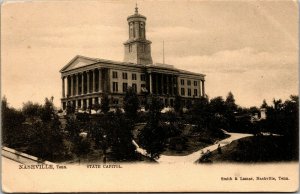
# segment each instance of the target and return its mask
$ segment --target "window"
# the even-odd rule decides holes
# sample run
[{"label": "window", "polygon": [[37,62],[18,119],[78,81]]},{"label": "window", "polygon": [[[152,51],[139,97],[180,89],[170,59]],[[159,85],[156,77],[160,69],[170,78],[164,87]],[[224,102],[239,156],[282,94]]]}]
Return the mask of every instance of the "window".
[{"label": "window", "polygon": [[143,23],[140,23],[140,37],[144,38],[144,27]]},{"label": "window", "polygon": [[183,88],[181,88],[181,95],[184,96],[185,94],[185,89]]},{"label": "window", "polygon": [[197,86],[198,84],[198,82],[196,81],[194,81],[194,86]]},{"label": "window", "polygon": [[126,92],[128,87],[128,84],[127,83],[123,83],[123,92]]},{"label": "window", "polygon": [[127,73],[124,73],[123,71],[122,75],[123,79],[127,79]]},{"label": "window", "polygon": [[132,76],[132,80],[136,80],[136,78],[137,78],[135,73],[133,73]]},{"label": "window", "polygon": [[198,96],[198,94],[197,89],[194,89],[194,96]]},{"label": "window", "polygon": [[133,35],[133,23],[131,21],[130,26],[130,37],[134,36]]},{"label": "window", "polygon": [[137,92],[137,84],[133,83],[132,86],[133,91]]},{"label": "window", "polygon": [[113,78],[118,78],[118,72],[114,71],[113,72]]},{"label": "window", "polygon": [[145,74],[141,74],[141,81],[145,81]]},{"label": "window", "polygon": [[129,52],[132,52],[132,45],[130,43],[128,48],[129,50]]},{"label": "window", "polygon": [[188,96],[191,96],[191,89],[189,87],[188,92]]},{"label": "window", "polygon": [[145,52],[145,45],[141,45],[141,52]]},{"label": "window", "polygon": [[191,81],[189,80],[187,80],[187,85],[190,86],[191,85]]},{"label": "window", "polygon": [[113,92],[118,92],[118,82],[113,82]]},{"label": "window", "polygon": [[184,79],[182,79],[180,81],[182,86],[183,84],[184,86]]}]

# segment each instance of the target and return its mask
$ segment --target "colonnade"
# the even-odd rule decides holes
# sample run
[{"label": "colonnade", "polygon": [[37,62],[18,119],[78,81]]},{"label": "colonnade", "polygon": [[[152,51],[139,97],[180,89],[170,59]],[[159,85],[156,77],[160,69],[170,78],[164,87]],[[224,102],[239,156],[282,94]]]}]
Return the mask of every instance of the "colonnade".
[{"label": "colonnade", "polygon": [[63,98],[67,97],[71,97],[80,95],[98,92],[102,92],[103,90],[102,77],[101,69],[92,69],[94,70],[89,70],[62,77],[62,94]]},{"label": "colonnade", "polygon": [[149,83],[150,93],[158,95],[176,95],[178,91],[177,90],[177,76],[170,74],[154,73],[150,73],[149,76]]}]

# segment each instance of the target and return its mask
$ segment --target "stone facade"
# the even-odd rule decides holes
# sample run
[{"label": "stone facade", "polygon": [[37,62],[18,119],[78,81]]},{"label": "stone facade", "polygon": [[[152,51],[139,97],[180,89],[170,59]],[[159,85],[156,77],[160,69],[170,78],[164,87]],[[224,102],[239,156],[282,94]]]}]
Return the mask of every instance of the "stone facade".
[{"label": "stone facade", "polygon": [[143,106],[145,104],[149,95],[155,95],[159,97],[165,106],[173,106],[176,95],[182,96],[183,104],[205,95],[205,75],[186,71],[178,69],[171,65],[163,64],[153,64],[151,54],[151,42],[146,39],[146,17],[139,14],[136,7],[135,14],[127,18],[129,26],[129,38],[124,44],[125,51],[124,62],[121,62],[81,56],[76,56],[66,65],[61,69],[62,87],[62,105],[64,110],[68,102],[72,104],[78,109],[92,107],[93,104],[100,103],[104,94],[108,95],[111,106],[122,106],[124,95],[128,87],[132,87],[138,95]]}]

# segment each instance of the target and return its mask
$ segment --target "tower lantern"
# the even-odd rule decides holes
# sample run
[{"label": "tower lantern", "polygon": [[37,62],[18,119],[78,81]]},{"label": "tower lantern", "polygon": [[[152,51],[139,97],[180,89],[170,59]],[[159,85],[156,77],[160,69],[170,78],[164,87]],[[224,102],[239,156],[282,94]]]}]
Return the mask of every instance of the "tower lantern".
[{"label": "tower lantern", "polygon": [[135,13],[132,15],[127,17],[127,19],[129,30],[129,38],[124,44],[125,53],[124,57],[124,61],[139,64],[152,64],[151,49],[151,41],[147,40],[146,37],[146,17],[138,13],[138,9],[137,4],[135,8]]}]

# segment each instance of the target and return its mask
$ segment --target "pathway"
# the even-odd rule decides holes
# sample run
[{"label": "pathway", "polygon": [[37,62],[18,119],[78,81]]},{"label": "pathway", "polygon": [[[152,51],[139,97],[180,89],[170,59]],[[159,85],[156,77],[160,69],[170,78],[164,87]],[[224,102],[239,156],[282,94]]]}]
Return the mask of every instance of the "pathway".
[{"label": "pathway", "polygon": [[252,136],[252,134],[233,133],[229,133],[225,131],[223,132],[231,136],[227,138],[218,142],[213,145],[206,147],[195,152],[191,154],[184,156],[171,156],[161,155],[159,159],[157,161],[160,163],[164,164],[183,163],[193,163],[197,160],[202,156],[202,153],[204,153],[208,150],[213,151],[217,149],[219,144],[220,144],[221,147],[225,146],[229,144],[233,141],[239,139],[250,136]]}]

